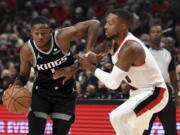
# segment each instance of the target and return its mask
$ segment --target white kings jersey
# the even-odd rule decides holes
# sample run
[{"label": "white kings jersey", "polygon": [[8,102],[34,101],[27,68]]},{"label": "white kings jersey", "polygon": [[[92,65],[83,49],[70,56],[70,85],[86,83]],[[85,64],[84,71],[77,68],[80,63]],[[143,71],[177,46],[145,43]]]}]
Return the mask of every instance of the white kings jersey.
[{"label": "white kings jersey", "polygon": [[113,64],[117,64],[116,63],[118,59],[118,54],[120,51],[122,47],[127,41],[136,42],[141,45],[144,49],[146,57],[145,58],[145,63],[141,65],[132,65],[129,70],[126,77],[124,79],[127,83],[136,88],[145,88],[159,85],[164,83],[164,80],[161,74],[161,72],[158,66],[151,53],[148,49],[143,43],[143,42],[130,33],[128,33],[128,34],[123,41],[119,47],[116,51],[112,56],[112,60]]}]

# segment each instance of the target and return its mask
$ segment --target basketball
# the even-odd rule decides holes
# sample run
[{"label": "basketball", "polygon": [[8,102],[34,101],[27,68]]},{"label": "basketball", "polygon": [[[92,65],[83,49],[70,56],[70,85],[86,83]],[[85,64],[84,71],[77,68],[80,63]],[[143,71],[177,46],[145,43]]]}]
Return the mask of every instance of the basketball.
[{"label": "basketball", "polygon": [[3,98],[2,96],[3,104],[10,112],[15,113],[22,113],[28,111],[29,108],[31,104],[31,95],[27,88],[21,87],[20,88],[12,86],[13,87],[8,88],[4,93]]}]

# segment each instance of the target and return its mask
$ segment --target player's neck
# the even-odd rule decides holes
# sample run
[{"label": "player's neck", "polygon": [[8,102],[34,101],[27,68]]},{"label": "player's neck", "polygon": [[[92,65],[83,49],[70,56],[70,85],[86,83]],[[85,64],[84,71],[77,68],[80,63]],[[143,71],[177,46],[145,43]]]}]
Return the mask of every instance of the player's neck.
[{"label": "player's neck", "polygon": [[117,45],[120,46],[127,35],[129,33],[125,32],[127,33],[123,33],[116,37],[114,40]]},{"label": "player's neck", "polygon": [[128,33],[124,33],[120,35],[115,38],[114,39],[115,42],[114,43],[113,52],[116,52],[117,48],[119,48],[126,37]]},{"label": "player's neck", "polygon": [[161,43],[155,43],[151,42],[150,47],[153,49],[158,50],[162,48],[160,44]]}]

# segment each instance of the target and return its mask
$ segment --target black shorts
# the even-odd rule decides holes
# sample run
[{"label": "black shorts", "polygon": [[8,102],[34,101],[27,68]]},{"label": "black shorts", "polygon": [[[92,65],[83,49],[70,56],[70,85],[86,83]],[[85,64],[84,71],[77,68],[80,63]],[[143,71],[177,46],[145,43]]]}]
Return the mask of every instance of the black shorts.
[{"label": "black shorts", "polygon": [[43,89],[33,89],[32,99],[31,110],[35,115],[37,117],[47,119],[49,115],[53,119],[62,119],[68,121],[74,121],[75,105],[75,100],[76,96],[75,91],[73,94],[73,92],[69,95],[65,95],[59,96],[62,94],[56,95],[58,94],[51,94],[55,91],[51,90],[44,90],[44,92],[43,93]]}]

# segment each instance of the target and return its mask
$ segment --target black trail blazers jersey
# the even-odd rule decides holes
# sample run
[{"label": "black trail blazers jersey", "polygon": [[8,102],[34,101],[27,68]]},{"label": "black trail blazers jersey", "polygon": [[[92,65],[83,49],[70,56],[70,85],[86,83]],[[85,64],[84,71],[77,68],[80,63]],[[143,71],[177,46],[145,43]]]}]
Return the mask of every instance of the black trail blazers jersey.
[{"label": "black trail blazers jersey", "polygon": [[[57,91],[63,92],[67,91],[68,92],[72,91],[71,85],[72,87],[73,83],[73,79],[68,80],[63,86],[62,82],[62,78],[58,79],[53,79],[53,70],[55,69],[64,67],[72,65],[74,63],[74,59],[72,53],[69,51],[67,54],[63,53],[56,43],[54,37],[54,32],[51,37],[51,46],[49,50],[50,51],[45,52],[41,50],[36,46],[35,42],[31,39],[28,42],[29,45],[34,56],[35,64],[34,62],[34,67],[36,75],[36,78],[34,84],[39,90],[47,91],[51,90],[52,91]],[[66,90],[69,89],[68,91]]]}]

